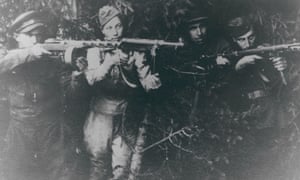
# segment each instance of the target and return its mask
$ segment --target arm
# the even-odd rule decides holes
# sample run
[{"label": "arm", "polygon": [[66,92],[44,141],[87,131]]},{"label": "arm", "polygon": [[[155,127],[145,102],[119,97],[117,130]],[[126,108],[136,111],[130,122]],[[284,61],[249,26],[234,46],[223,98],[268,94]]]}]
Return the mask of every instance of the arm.
[{"label": "arm", "polygon": [[157,89],[161,86],[161,82],[159,78],[157,72],[156,74],[152,74],[150,67],[150,66],[145,64],[146,58],[145,59],[145,54],[141,52],[134,52],[133,56],[135,65],[137,69],[138,77],[141,84],[146,91],[148,91],[152,89]]},{"label": "arm", "polygon": [[249,56],[245,56],[238,60],[236,64],[235,65],[235,70],[238,72],[242,70],[248,66],[251,65],[255,64],[257,60],[259,60],[264,59],[260,56],[256,55],[247,55]]},{"label": "arm", "polygon": [[29,49],[16,49],[18,50],[13,50],[8,52],[5,56],[0,59],[0,74],[7,72],[11,70],[17,66],[26,62],[26,61],[29,57],[30,53],[29,54]]},{"label": "arm", "polygon": [[[101,54],[100,48],[92,48],[88,50],[87,55],[88,66],[86,70],[84,70],[84,73],[89,84],[89,85],[93,85],[95,82],[103,80],[107,75],[111,69],[114,63],[113,59],[114,57],[108,53],[105,54],[107,55]],[[101,64],[100,61],[103,60],[103,61]]]},{"label": "arm", "polygon": [[39,46],[40,45],[36,45],[30,48],[20,49],[18,49],[9,51],[5,56],[0,59],[0,74],[7,72],[13,69],[17,66],[27,62],[28,61],[30,61],[38,59],[43,55],[46,54],[52,54],[48,51],[47,51]]},{"label": "arm", "polygon": [[[218,54],[220,54],[230,52],[232,51],[232,49],[230,45],[225,39],[221,38],[222,39],[219,39],[217,43],[215,52]],[[216,59],[216,64],[219,65],[232,65],[233,62],[229,61],[231,60],[227,58],[229,57],[220,56],[217,56]]]}]

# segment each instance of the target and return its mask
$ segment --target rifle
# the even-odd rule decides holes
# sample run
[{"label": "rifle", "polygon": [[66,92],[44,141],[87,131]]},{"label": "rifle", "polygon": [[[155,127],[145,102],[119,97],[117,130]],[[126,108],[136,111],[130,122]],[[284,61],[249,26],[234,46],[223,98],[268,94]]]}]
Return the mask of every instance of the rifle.
[{"label": "rifle", "polygon": [[289,44],[283,44],[271,46],[256,48],[244,50],[221,53],[210,55],[203,55],[199,58],[202,59],[211,58],[215,58],[219,56],[228,57],[233,57],[244,56],[254,54],[262,54],[276,52],[285,52],[300,51],[300,43],[293,43]]},{"label": "rifle", "polygon": [[124,38],[119,41],[103,41],[99,40],[89,41],[65,40],[61,40],[49,39],[45,41],[46,42],[40,45],[47,50],[52,51],[64,51],[71,47],[77,48],[98,47],[102,48],[107,51],[128,46],[134,49],[146,49],[150,48],[167,47],[175,47],[175,48],[184,46],[183,42],[169,42],[162,40],[144,39]]},{"label": "rifle", "polygon": [[[217,58],[218,56],[229,57],[236,57],[249,55],[256,54],[269,54],[274,52],[278,53],[287,52],[300,51],[300,43],[291,43],[289,44],[282,44],[264,47],[250,49],[237,51],[233,51],[228,53],[221,53],[210,55],[203,55],[200,57],[200,61],[202,59]],[[282,79],[283,84],[287,85],[286,79],[283,72],[281,71],[280,70],[280,75]]]},{"label": "rifle", "polygon": [[173,47],[175,48],[184,46],[183,42],[179,41],[180,42],[168,42],[163,40],[149,39],[122,38],[121,40],[117,41],[104,41],[98,40],[88,41],[66,40],[61,40],[49,39],[45,41],[46,42],[40,45],[45,49],[52,52],[54,56],[64,56],[65,63],[71,63],[74,55],[73,53],[74,49],[80,49],[92,47],[98,47],[105,51],[109,51],[113,50],[117,48],[129,50],[133,50],[144,51],[149,49],[151,50],[151,54],[154,58],[156,54],[156,49],[160,47]]}]

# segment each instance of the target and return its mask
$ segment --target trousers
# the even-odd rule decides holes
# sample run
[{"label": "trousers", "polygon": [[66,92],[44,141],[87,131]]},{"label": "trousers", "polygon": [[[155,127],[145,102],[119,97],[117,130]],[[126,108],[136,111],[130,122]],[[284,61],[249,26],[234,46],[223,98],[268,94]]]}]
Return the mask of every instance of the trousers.
[{"label": "trousers", "polygon": [[45,180],[58,179],[59,175],[60,175],[64,160],[62,152],[63,145],[60,136],[60,125],[56,122],[44,123],[38,127],[31,127],[31,125],[27,123],[19,122],[11,119],[7,134],[7,144],[5,149],[4,168],[4,173],[8,180],[17,180],[21,179],[26,180]]},{"label": "trousers", "polygon": [[90,172],[90,180],[103,180],[111,178],[115,180],[120,179],[124,179],[128,176],[128,172],[132,154],[137,135],[138,127],[138,123],[133,123],[127,118],[127,114],[128,101],[123,99],[119,100],[102,97],[93,98],[91,109],[84,126],[84,140],[86,147],[86,149],[90,156],[91,167]]}]

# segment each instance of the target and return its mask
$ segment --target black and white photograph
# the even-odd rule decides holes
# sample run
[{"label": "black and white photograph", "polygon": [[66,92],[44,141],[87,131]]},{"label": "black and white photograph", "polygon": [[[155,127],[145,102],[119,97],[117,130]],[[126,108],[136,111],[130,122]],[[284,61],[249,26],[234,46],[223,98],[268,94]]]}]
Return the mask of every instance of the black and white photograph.
[{"label": "black and white photograph", "polygon": [[300,0],[295,0],[22,0],[0,0],[0,180],[300,180]]}]

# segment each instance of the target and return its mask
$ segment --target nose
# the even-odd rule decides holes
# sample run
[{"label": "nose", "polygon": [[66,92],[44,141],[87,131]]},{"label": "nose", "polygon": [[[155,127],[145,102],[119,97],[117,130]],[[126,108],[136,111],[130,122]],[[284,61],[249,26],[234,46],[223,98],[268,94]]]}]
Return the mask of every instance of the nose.
[{"label": "nose", "polygon": [[201,28],[198,26],[196,30],[197,30],[197,35],[201,35],[202,33]]},{"label": "nose", "polygon": [[116,28],[113,28],[112,31],[113,36],[117,36],[118,34],[118,32]]},{"label": "nose", "polygon": [[244,43],[245,47],[245,48],[249,48],[250,47],[250,43],[248,39],[246,39]]}]

